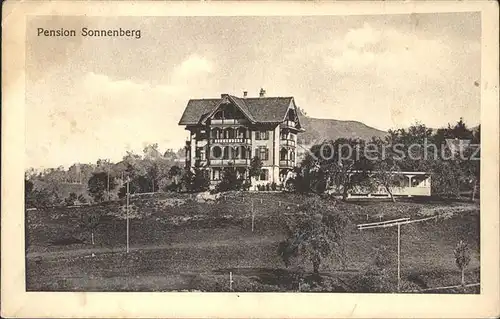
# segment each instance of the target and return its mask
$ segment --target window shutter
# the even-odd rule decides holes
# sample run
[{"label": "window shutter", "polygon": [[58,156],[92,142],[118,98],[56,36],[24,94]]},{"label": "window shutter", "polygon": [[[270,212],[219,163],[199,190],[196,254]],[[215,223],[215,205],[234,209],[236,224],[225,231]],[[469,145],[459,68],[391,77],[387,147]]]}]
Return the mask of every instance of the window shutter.
[{"label": "window shutter", "polygon": [[259,149],[257,148],[255,148],[255,152],[254,156],[259,158],[260,159]]},{"label": "window shutter", "polygon": [[269,150],[267,147],[265,150],[265,159],[268,160],[269,160]]},{"label": "window shutter", "polygon": [[255,138],[256,140],[260,140],[260,131],[256,131],[255,134]]}]

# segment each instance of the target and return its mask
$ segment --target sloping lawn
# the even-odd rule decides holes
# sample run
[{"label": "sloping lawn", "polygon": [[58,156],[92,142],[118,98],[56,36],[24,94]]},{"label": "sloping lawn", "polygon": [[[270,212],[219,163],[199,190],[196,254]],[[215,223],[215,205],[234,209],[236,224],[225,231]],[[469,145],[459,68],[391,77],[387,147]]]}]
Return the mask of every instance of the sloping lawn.
[{"label": "sloping lawn", "polygon": [[[274,193],[231,194],[214,203],[200,203],[188,198],[180,202],[170,201],[166,198],[132,200],[133,209],[130,221],[130,254],[125,254],[126,222],[122,204],[117,202],[97,206],[27,211],[28,254],[27,269],[27,290],[153,291],[194,290],[220,291],[229,289],[229,271],[234,277],[233,291],[292,291],[298,289],[297,262],[286,270],[276,251],[278,243],[285,237],[282,229],[283,219],[296,211],[296,203],[303,199],[293,195]],[[357,230],[355,224],[402,217],[419,218],[439,212],[453,212],[449,217],[401,226],[401,259],[402,279],[421,289],[460,284],[460,274],[455,265],[453,250],[459,240],[467,241],[471,249],[473,257],[466,276],[467,283],[479,282],[479,208],[471,204],[429,204],[406,202],[391,203],[387,202],[341,203],[331,201],[350,216],[351,222],[347,230],[347,263],[344,268],[335,260],[323,265],[321,271],[331,291],[352,291],[365,292],[373,288],[374,284],[365,282],[370,275],[377,249],[386,247],[389,262],[385,270],[387,281],[395,281],[397,272],[397,228]],[[95,245],[91,246],[89,234],[82,222],[82,217],[90,213],[101,214],[101,221],[95,233]],[[255,215],[255,231],[251,232],[251,202],[252,198]],[[310,271],[312,265],[304,264],[306,271]]]}]

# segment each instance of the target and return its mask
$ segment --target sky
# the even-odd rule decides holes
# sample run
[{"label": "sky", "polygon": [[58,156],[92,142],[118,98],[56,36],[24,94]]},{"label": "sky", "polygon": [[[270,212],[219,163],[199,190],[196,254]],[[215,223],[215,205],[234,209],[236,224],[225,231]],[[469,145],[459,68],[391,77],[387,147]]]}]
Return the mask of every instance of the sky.
[{"label": "sky", "polygon": [[[430,14],[354,16],[228,17],[30,17],[27,22],[26,69],[26,167],[46,167],[69,166],[75,162],[95,163],[99,157],[118,161],[130,150],[141,154],[145,144],[158,143],[160,151],[181,148],[188,135],[178,122],[189,99],[217,97],[223,92],[241,97],[244,90],[257,97],[261,86],[269,96],[294,96],[297,105],[313,117],[358,121],[381,130],[409,126],[417,122],[436,128],[455,122],[461,117],[472,127],[480,121],[480,102],[481,26],[479,13],[435,13]],[[78,34],[81,27],[141,29],[141,38],[38,37],[36,28],[57,29],[76,29]]]}]

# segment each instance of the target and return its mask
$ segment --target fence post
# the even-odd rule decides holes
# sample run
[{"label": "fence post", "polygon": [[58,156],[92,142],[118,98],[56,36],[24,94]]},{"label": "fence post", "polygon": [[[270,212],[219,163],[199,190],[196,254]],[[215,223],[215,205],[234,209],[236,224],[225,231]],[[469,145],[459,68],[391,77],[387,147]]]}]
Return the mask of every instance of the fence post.
[{"label": "fence post", "polygon": [[230,272],[229,275],[229,288],[231,292],[233,290],[232,286],[233,282],[232,276],[232,272]]},{"label": "fence post", "polygon": [[399,224],[397,225],[398,229],[398,282],[397,284],[398,292],[400,292],[400,231],[401,225]]}]

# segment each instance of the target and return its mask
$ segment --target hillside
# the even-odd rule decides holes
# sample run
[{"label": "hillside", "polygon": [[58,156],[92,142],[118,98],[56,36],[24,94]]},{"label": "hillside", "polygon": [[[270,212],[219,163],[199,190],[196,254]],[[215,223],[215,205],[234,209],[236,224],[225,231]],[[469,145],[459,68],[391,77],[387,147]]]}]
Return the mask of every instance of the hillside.
[{"label": "hillside", "polygon": [[343,137],[346,138],[352,138],[371,139],[373,136],[378,137],[386,136],[387,132],[379,130],[356,121],[343,121],[339,120],[314,118],[300,114],[299,116],[301,124],[306,131],[299,136],[307,145],[315,141],[332,140]]},{"label": "hillside", "polygon": [[[277,252],[277,247],[287,234],[284,224],[298,212],[294,205],[305,202],[306,195],[282,193],[278,194],[227,193],[217,201],[203,201],[187,194],[165,194],[131,199],[130,226],[130,253],[126,254],[126,229],[124,202],[113,202],[85,207],[40,209],[26,212],[27,291],[173,291],[177,290],[228,291],[228,274],[232,271],[235,291],[296,291],[301,266],[308,273],[300,275],[307,280],[311,270],[311,264],[297,257],[287,269]],[[401,234],[402,267],[401,276],[405,288],[420,289],[454,285],[460,283],[460,273],[455,264],[454,249],[458,241],[466,240],[471,250],[471,262],[465,274],[468,283],[479,282],[479,205],[469,203],[424,203],[408,200],[395,203],[377,201],[367,202],[334,202],[337,209],[348,217],[349,221],[345,228],[347,260],[343,268],[335,258],[323,264],[321,271],[325,284],[315,291],[360,292],[395,292],[397,235],[396,230],[374,229],[359,232],[357,224],[406,217],[416,219],[440,214],[441,218],[432,221],[412,224],[403,226]],[[387,249],[387,277],[380,277],[375,271],[374,264],[381,249]],[[95,213],[101,216],[94,233],[95,245],[91,244],[91,235],[85,223],[86,217]],[[253,224],[249,212],[250,207],[254,207],[255,217]]]}]

